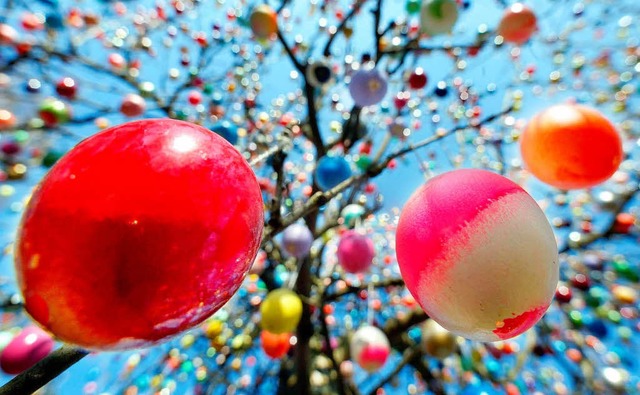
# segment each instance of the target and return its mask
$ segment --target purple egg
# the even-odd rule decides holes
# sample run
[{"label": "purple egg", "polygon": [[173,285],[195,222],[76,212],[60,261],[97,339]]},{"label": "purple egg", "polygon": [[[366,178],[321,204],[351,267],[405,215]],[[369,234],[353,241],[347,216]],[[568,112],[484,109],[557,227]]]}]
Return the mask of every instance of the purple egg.
[{"label": "purple egg", "polygon": [[373,63],[367,63],[360,68],[352,77],[349,86],[349,91],[356,105],[360,107],[364,107],[374,105],[382,101],[387,92],[388,85],[386,77],[378,70],[374,67]]},{"label": "purple egg", "polygon": [[0,366],[5,373],[12,374],[18,374],[31,367],[46,356],[52,351],[55,342],[49,334],[37,326],[28,326],[23,329],[6,347],[0,356]]},{"label": "purple egg", "polygon": [[288,255],[299,259],[305,257],[309,254],[311,246],[314,240],[312,233],[307,226],[300,224],[292,224],[283,231],[283,236],[282,243],[284,249]]}]

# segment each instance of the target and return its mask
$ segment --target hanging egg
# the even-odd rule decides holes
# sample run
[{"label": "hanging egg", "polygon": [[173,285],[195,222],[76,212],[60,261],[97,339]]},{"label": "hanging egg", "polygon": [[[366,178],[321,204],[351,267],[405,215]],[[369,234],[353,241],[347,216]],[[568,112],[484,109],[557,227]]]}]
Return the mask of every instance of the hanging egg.
[{"label": "hanging egg", "polygon": [[525,44],[537,30],[537,17],[531,8],[521,3],[514,3],[505,11],[497,29],[497,34],[503,37],[504,41],[516,44]]},{"label": "hanging egg", "polygon": [[275,334],[289,333],[294,332],[300,320],[303,309],[302,301],[296,292],[283,288],[279,288],[268,293],[262,302],[260,307],[261,317],[260,325],[262,329]]},{"label": "hanging egg", "polygon": [[33,318],[62,341],[95,350],[128,349],[149,346],[195,326],[220,309],[240,287],[257,253],[261,241],[263,224],[263,201],[254,172],[240,153],[216,134],[195,124],[169,119],[150,119],[130,122],[104,130],[82,141],[56,162],[34,192],[24,212],[15,245],[15,267],[26,310]]},{"label": "hanging egg", "polygon": [[262,329],[261,334],[261,342],[263,350],[270,358],[276,359],[280,358],[286,354],[289,350],[291,346],[290,341],[291,335],[292,334],[288,333],[275,334]]},{"label": "hanging egg", "polygon": [[428,80],[427,76],[423,68],[418,67],[412,71],[409,75],[407,79],[407,83],[410,89],[416,90],[424,88],[427,84]]},{"label": "hanging egg", "polygon": [[329,190],[351,177],[352,171],[349,163],[343,156],[329,156],[329,155],[321,158],[317,163],[315,173],[315,180],[319,188],[324,191]]},{"label": "hanging egg", "polygon": [[74,79],[69,77],[65,77],[58,81],[56,85],[56,91],[58,95],[64,98],[69,99],[75,99],[77,92],[77,85]]},{"label": "hanging egg", "polygon": [[250,17],[250,26],[255,36],[260,39],[272,39],[277,33],[278,27],[277,14],[273,8],[266,4],[258,4],[253,10]]},{"label": "hanging egg", "polygon": [[520,148],[526,169],[543,182],[560,189],[566,190],[593,187],[609,179],[618,168],[624,157],[621,138],[615,127],[603,114],[592,108],[581,105],[567,104],[560,104],[548,108],[538,113],[530,120],[520,138]]},{"label": "hanging egg", "polygon": [[15,337],[9,342],[0,355],[0,366],[5,373],[12,374],[18,374],[31,367],[45,357],[53,350],[55,343],[51,336],[48,333],[36,326],[32,325],[26,327]]},{"label": "hanging egg", "polygon": [[355,226],[359,220],[361,220],[366,212],[364,207],[359,204],[350,204],[341,209],[340,216],[345,226],[351,228]]},{"label": "hanging egg", "polygon": [[327,62],[323,61],[316,61],[308,64],[305,73],[307,81],[313,86],[317,88],[325,85],[329,83],[333,77],[333,73],[330,67]]},{"label": "hanging egg", "polygon": [[137,94],[130,93],[130,94],[125,95],[121,103],[120,109],[121,113],[128,117],[136,117],[140,116],[145,112],[146,108],[146,102],[144,98]]},{"label": "hanging egg", "polygon": [[71,119],[71,108],[64,102],[55,98],[47,98],[40,104],[39,111],[39,116],[47,127],[54,127],[67,122]]},{"label": "hanging egg", "polygon": [[450,33],[457,22],[459,12],[457,4],[455,0],[425,0],[422,4],[420,15],[420,22],[421,32],[431,36]]},{"label": "hanging egg", "polygon": [[375,256],[375,248],[373,243],[370,238],[354,230],[349,230],[342,235],[338,244],[337,253],[338,261],[345,271],[349,273],[360,273],[365,271],[370,267]]},{"label": "hanging egg", "polygon": [[15,115],[10,111],[5,109],[0,109],[0,130],[7,130],[11,129],[15,127],[17,122]]},{"label": "hanging egg", "polygon": [[399,220],[396,237],[396,252],[401,274],[408,289],[429,316],[449,331],[473,340],[492,341],[514,337],[530,328],[542,317],[554,296],[559,276],[557,247],[554,234],[545,215],[534,199],[515,183],[507,178],[488,171],[476,169],[461,169],[444,173],[431,179],[414,193],[403,209]]},{"label": "hanging egg", "polygon": [[390,344],[388,339],[384,332],[378,328],[370,325],[365,325],[358,329],[353,335],[350,342],[350,351],[351,359],[357,363],[361,368],[370,373],[375,372],[382,368],[390,355]]},{"label": "hanging egg", "polygon": [[387,77],[380,71],[376,69],[373,62],[367,62],[357,71],[353,75],[349,84],[349,92],[356,105],[360,107],[364,107],[377,104],[382,101],[387,92],[388,86]]},{"label": "hanging egg", "polygon": [[224,121],[219,122],[210,129],[221,136],[230,143],[234,145],[238,143],[238,129],[235,125],[228,121],[224,120]]},{"label": "hanging egg", "polygon": [[428,355],[435,357],[439,359],[443,359],[454,353],[457,349],[457,336],[445,329],[432,319],[428,319],[422,326],[422,342]]},{"label": "hanging egg", "polygon": [[283,231],[282,238],[282,244],[284,249],[287,254],[298,259],[304,258],[309,255],[311,246],[314,240],[313,235],[307,226],[299,223],[296,223],[289,226]]}]

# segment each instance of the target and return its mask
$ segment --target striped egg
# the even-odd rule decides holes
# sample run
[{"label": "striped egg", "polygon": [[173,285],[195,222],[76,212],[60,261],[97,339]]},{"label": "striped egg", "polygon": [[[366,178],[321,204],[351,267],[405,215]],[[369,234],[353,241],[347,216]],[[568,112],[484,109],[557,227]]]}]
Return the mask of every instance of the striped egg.
[{"label": "striped egg", "polygon": [[533,198],[513,181],[489,171],[474,169],[459,169],[433,178],[415,192],[402,210],[396,237],[397,260],[406,286],[428,315],[443,327],[456,334],[476,341],[497,341],[517,336],[534,325],[546,311],[554,295],[559,276],[557,246],[553,232],[545,215]]}]

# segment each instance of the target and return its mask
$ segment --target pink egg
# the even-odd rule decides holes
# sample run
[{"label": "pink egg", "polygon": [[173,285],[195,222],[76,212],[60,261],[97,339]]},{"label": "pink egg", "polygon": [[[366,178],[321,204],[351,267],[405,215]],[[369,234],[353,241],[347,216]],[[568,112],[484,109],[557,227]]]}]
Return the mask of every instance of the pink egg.
[{"label": "pink egg", "polygon": [[125,116],[130,117],[135,117],[139,116],[143,114],[146,108],[146,103],[145,99],[140,96],[136,94],[128,94],[122,99],[120,110]]},{"label": "pink egg", "polygon": [[350,348],[351,358],[366,371],[370,372],[374,372],[380,369],[385,363],[390,353],[390,344],[384,332],[377,327],[366,325],[357,330],[352,337],[350,344]]},{"label": "pink egg", "polygon": [[533,198],[511,180],[488,171],[475,169],[462,169],[445,173],[432,179],[416,191],[404,207],[399,221],[396,238],[397,257],[402,276],[408,289],[429,316],[453,333],[478,341],[494,341],[514,337],[532,327],[546,311],[554,295],[559,276],[557,246],[553,232],[545,215]]},{"label": "pink egg", "polygon": [[21,331],[5,348],[0,356],[0,366],[5,373],[12,374],[18,374],[32,366],[49,354],[54,346],[54,341],[48,333],[36,326],[28,326]]},{"label": "pink egg", "polygon": [[353,273],[358,273],[363,272],[369,268],[375,255],[375,250],[373,242],[366,236],[361,234],[354,230],[346,231],[342,236],[339,243],[337,252],[338,260],[340,264],[346,272]]}]

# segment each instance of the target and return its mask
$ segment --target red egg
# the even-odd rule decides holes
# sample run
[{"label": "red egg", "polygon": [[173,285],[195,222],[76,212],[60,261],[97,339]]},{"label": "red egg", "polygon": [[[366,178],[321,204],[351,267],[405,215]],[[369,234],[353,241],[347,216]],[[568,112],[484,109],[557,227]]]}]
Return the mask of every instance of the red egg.
[{"label": "red egg", "polygon": [[7,345],[0,356],[0,366],[5,373],[12,374],[18,374],[31,367],[50,353],[55,345],[54,341],[48,333],[36,326],[31,325],[25,328],[14,338]]},{"label": "red egg", "polygon": [[253,171],[235,148],[213,132],[194,124],[170,119],[147,119],[123,124],[100,132],[81,142],[54,165],[34,192],[24,213],[16,242],[15,261],[18,283],[23,294],[26,310],[33,318],[63,341],[91,349],[124,349],[148,346],[197,325],[224,305],[239,288],[257,253],[263,228],[263,204],[259,187]]},{"label": "red egg", "polygon": [[427,76],[422,67],[418,67],[408,76],[407,82],[410,88],[411,89],[415,90],[424,88],[427,84],[428,80]]},{"label": "red egg", "polygon": [[14,45],[18,38],[18,32],[10,24],[0,23],[0,45]]},{"label": "red egg", "polygon": [[144,98],[136,94],[127,94],[123,99],[121,103],[120,109],[121,113],[128,117],[135,117],[139,116],[143,114],[146,108],[146,102]]},{"label": "red egg", "polygon": [[290,341],[291,335],[290,333],[274,334],[270,332],[263,330],[262,329],[261,336],[262,347],[265,354],[274,359],[280,358],[286,354],[290,348]]},{"label": "red egg", "polygon": [[59,96],[69,99],[74,99],[77,94],[77,85],[74,79],[69,77],[65,77],[58,81],[56,85],[56,91]]},{"label": "red egg", "polygon": [[580,105],[561,104],[553,106],[535,115],[529,122],[520,139],[520,146],[522,157],[527,169],[540,180],[555,187],[566,190],[591,187],[601,183],[610,178],[617,169],[623,158],[622,141],[614,125],[603,115],[595,109]]},{"label": "red egg", "polygon": [[508,8],[504,13],[498,27],[497,32],[499,35],[503,37],[505,42],[509,42],[517,44],[522,44],[528,41],[537,30],[537,17],[531,8],[520,3],[515,3]]}]

